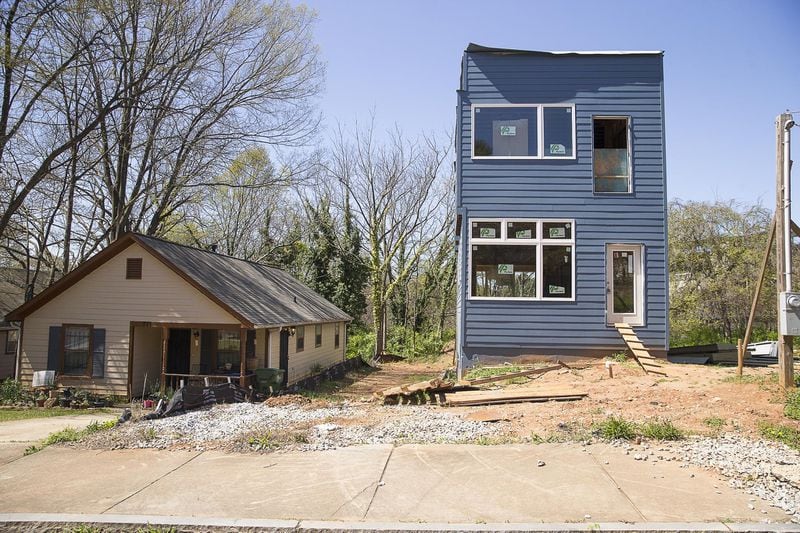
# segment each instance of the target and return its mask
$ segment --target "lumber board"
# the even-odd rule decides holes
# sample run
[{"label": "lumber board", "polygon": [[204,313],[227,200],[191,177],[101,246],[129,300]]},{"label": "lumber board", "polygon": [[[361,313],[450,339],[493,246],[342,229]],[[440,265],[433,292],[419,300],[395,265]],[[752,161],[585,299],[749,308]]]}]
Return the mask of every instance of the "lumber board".
[{"label": "lumber board", "polygon": [[538,403],[550,401],[576,401],[585,398],[581,395],[574,396],[547,397],[535,398],[529,398],[507,399],[469,402],[454,404],[450,404],[454,407],[463,407],[487,405],[493,405],[513,403]]},{"label": "lumber board", "polygon": [[519,377],[542,374],[555,370],[560,369],[567,365],[561,364],[542,368],[504,374],[501,374],[494,376],[472,380],[465,382],[466,385],[472,386],[518,378]]},{"label": "lumber board", "polygon": [[478,405],[492,403],[506,403],[555,400],[564,398],[575,399],[583,398],[588,394],[571,388],[562,388],[546,390],[542,389],[519,389],[492,391],[464,392],[446,394],[447,403],[454,406],[463,405]]}]

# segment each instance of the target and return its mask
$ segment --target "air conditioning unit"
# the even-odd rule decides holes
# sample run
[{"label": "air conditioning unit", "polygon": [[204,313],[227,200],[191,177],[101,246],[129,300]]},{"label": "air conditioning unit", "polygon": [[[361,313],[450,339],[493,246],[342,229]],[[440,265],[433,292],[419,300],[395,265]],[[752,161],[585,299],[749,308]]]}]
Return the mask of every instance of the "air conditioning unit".
[{"label": "air conditioning unit", "polygon": [[779,334],[787,336],[800,336],[800,293],[794,292],[781,292],[779,298],[780,303],[779,324]]}]

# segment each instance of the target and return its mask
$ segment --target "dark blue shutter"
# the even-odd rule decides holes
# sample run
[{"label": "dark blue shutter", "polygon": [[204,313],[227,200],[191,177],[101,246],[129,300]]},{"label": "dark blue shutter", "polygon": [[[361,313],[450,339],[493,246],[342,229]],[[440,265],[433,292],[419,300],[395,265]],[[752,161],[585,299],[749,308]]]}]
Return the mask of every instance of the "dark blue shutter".
[{"label": "dark blue shutter", "polygon": [[93,329],[92,332],[93,337],[92,342],[93,353],[92,356],[92,377],[97,378],[104,378],[105,358],[105,329]]},{"label": "dark blue shutter", "polygon": [[60,373],[61,334],[61,326],[51,326],[49,329],[48,353],[47,362],[47,366],[46,370],[52,370]]}]

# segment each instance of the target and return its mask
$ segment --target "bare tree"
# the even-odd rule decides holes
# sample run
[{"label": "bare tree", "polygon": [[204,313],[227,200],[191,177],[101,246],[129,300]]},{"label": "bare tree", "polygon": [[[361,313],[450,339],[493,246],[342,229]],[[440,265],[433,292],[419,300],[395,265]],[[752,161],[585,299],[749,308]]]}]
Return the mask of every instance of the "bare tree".
[{"label": "bare tree", "polygon": [[[125,231],[133,230],[162,235],[178,225],[194,205],[209,194],[209,188],[236,188],[225,171],[241,151],[251,146],[298,146],[308,142],[318,130],[319,118],[313,98],[319,91],[324,71],[310,32],[316,17],[303,6],[294,7],[285,0],[92,0],[20,0],[0,4],[0,26],[4,30],[2,50],[3,93],[0,108],[0,238],[7,249],[34,262],[60,256],[56,271],[65,272]],[[274,182],[292,181],[305,170],[302,164],[291,161],[272,170]],[[23,246],[34,213],[49,226],[36,232],[46,237],[41,246]]]},{"label": "bare tree", "polygon": [[340,197],[349,199],[352,204],[355,220],[366,240],[372,316],[376,339],[375,354],[381,354],[385,351],[387,330],[387,307],[394,294],[408,279],[422,258],[439,238],[444,228],[442,218],[446,211],[441,204],[449,197],[443,186],[444,163],[449,154],[449,143],[440,144],[427,137],[418,143],[406,141],[398,131],[391,133],[385,143],[377,143],[373,125],[365,129],[356,129],[349,138],[340,130],[329,161],[324,168],[325,178],[339,185]]}]

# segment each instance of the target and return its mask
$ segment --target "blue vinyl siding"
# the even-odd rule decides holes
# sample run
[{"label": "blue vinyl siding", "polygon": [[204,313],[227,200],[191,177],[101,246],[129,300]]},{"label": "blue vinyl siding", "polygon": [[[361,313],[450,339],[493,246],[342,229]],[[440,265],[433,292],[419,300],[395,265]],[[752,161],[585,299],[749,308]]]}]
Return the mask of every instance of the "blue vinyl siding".
[{"label": "blue vinyl siding", "polygon": [[[606,324],[606,244],[643,244],[645,326],[634,328],[642,341],[657,352],[668,348],[668,314],[663,102],[663,68],[661,55],[600,55],[562,56],[465,52],[462,64],[461,88],[458,92],[457,123],[457,207],[462,219],[459,250],[458,347],[467,365],[474,356],[554,355],[577,352],[604,355],[610,350],[624,348],[618,332]],[[575,219],[575,301],[470,300],[469,295],[469,220],[480,218],[548,218]],[[472,105],[501,103],[526,104],[575,104],[576,158],[560,160],[472,160],[471,155]],[[633,181],[631,194],[597,194],[593,192],[592,162],[592,116],[630,116]]]}]

